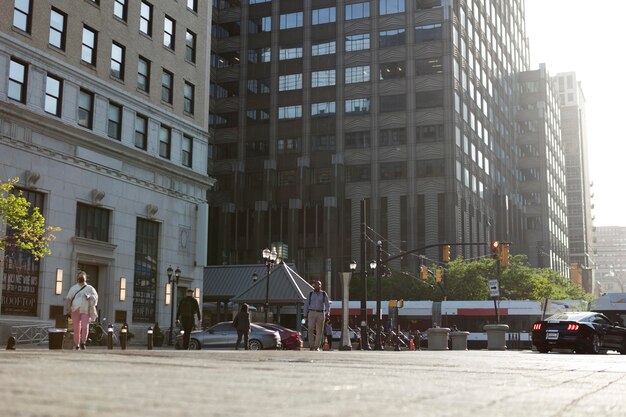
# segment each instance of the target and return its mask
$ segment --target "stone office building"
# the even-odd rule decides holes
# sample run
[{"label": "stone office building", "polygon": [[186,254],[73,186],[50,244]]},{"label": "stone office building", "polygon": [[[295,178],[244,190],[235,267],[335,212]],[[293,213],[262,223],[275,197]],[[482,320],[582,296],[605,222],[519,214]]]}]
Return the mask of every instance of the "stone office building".
[{"label": "stone office building", "polygon": [[[43,212],[49,224],[62,227],[51,247],[53,253],[38,263],[22,252],[7,249],[2,266],[2,294],[0,316],[3,336],[16,324],[48,323],[64,311],[64,296],[75,281],[77,270],[84,270],[100,295],[100,316],[119,323],[127,321],[140,338],[155,321],[168,328],[171,311],[169,303],[179,298],[186,288],[194,288],[200,298],[206,253],[208,213],[207,192],[214,180],[208,176],[208,84],[205,76],[210,44],[208,28],[212,8],[202,1],[52,0],[10,0],[0,4],[0,179],[19,177],[19,190]],[[172,294],[166,271],[169,265],[181,271],[177,294]]]},{"label": "stone office building", "polygon": [[[444,242],[488,242],[495,239],[512,242],[511,251],[519,250],[523,231],[522,200],[516,175],[515,126],[516,74],[529,68],[523,1],[463,0],[272,1],[217,1],[213,21],[210,127],[214,130],[213,168],[218,185],[211,196],[210,264],[257,262],[264,247],[273,243],[288,250],[287,258],[309,279],[318,278],[337,289],[338,272],[346,271],[353,258],[361,265],[373,258],[373,243],[381,239],[385,251],[393,253]],[[488,255],[488,245],[453,247],[452,256],[476,257]],[[367,255],[363,258],[360,251],[361,201],[366,201]],[[415,269],[421,260],[410,255],[391,266]],[[440,260],[437,249],[423,253],[428,263]]]}]

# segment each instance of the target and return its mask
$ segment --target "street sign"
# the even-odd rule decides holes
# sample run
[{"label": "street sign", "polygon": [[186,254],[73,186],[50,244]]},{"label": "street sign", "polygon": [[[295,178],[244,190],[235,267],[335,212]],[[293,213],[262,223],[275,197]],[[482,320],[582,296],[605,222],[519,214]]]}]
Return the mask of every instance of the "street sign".
[{"label": "street sign", "polygon": [[492,280],[488,280],[488,284],[491,298],[492,297],[498,297],[500,296],[499,289],[499,284],[497,279],[490,279]]}]

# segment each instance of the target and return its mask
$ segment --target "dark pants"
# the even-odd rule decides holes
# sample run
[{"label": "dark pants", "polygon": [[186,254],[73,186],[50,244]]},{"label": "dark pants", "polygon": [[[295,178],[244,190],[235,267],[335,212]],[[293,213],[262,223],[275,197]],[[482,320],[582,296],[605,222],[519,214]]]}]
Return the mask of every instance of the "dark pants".
[{"label": "dark pants", "polygon": [[248,342],[249,338],[249,331],[242,331],[238,330],[237,333],[237,338],[236,349],[238,349],[243,336],[245,350],[248,350],[249,348]]},{"label": "dark pants", "polygon": [[194,325],[194,318],[192,315],[191,317],[183,316],[181,319],[182,326],[184,331],[183,340],[183,349],[186,350],[189,348],[190,335]]}]

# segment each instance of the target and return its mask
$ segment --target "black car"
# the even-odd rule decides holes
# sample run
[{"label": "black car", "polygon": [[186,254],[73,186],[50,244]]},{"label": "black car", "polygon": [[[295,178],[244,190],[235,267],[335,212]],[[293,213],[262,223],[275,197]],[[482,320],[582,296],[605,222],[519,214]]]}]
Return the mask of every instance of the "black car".
[{"label": "black car", "polygon": [[578,353],[598,353],[614,350],[626,355],[626,329],[612,322],[603,314],[595,312],[562,312],[554,315],[543,321],[538,321],[533,325],[532,336],[532,343],[540,353],[546,353],[553,349],[571,349]]}]

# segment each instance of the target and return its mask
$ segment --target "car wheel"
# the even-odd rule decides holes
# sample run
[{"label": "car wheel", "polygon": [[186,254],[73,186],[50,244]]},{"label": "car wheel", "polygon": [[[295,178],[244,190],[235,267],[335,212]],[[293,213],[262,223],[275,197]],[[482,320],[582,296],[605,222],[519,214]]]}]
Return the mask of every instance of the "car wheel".
[{"label": "car wheel", "polygon": [[537,348],[538,352],[543,353],[548,353],[550,350],[550,348],[544,345],[537,345]]},{"label": "car wheel", "polygon": [[591,341],[589,345],[588,352],[594,354],[598,354],[600,351],[600,338],[598,334],[594,333],[591,339]]},{"label": "car wheel", "polygon": [[191,339],[189,342],[189,350],[199,350],[201,349],[201,345],[199,341],[195,339]]},{"label": "car wheel", "polygon": [[263,348],[262,344],[259,340],[255,339],[251,340],[250,340],[248,344],[250,350],[262,350]]}]

